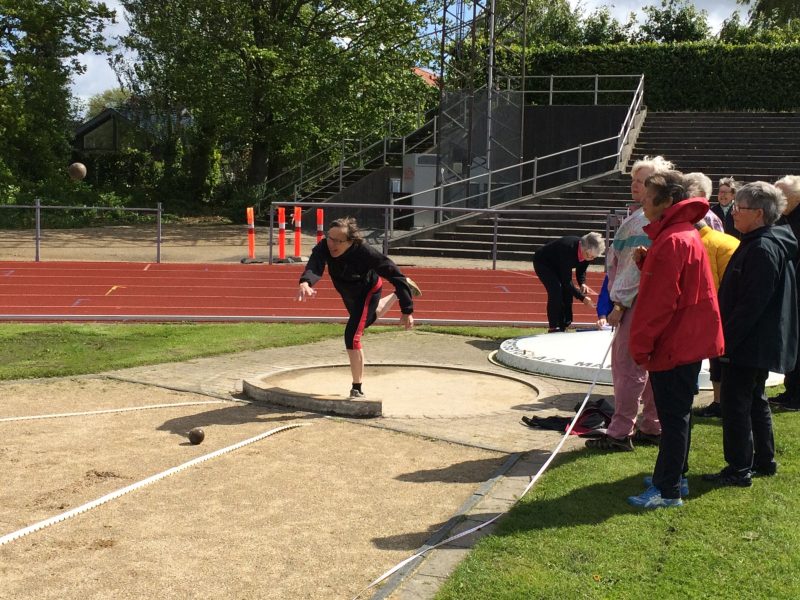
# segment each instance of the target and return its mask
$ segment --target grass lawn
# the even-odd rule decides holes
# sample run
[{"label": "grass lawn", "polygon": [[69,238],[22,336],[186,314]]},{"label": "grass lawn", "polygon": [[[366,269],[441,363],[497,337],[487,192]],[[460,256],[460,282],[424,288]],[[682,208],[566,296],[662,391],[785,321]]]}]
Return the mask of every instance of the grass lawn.
[{"label": "grass lawn", "polygon": [[495,534],[482,539],[441,590],[436,598],[460,600],[602,598],[626,599],[675,598],[785,598],[800,599],[800,495],[796,486],[800,469],[800,413],[779,412],[773,415],[779,473],[777,477],[755,479],[752,488],[715,488],[700,479],[700,474],[718,471],[723,465],[720,421],[716,419],[695,419],[689,477],[690,495],[682,508],[643,511],[627,506],[626,497],[643,491],[642,477],[651,474],[656,455],[655,447],[639,447],[634,453],[605,453],[583,450],[563,455],[501,523]]},{"label": "grass lawn", "polygon": [[[752,489],[714,488],[699,479],[701,473],[718,471],[723,465],[719,419],[696,419],[693,431],[689,497],[683,508],[641,511],[628,506],[624,499],[643,490],[642,477],[651,474],[657,449],[641,446],[636,452],[607,454],[583,450],[562,455],[529,494],[502,520],[496,533],[483,539],[442,588],[436,598],[456,600],[610,598],[800,598],[800,499],[796,484],[800,470],[800,413],[780,413],[774,416],[779,476],[755,479]],[[343,325],[332,324],[0,324],[0,379],[73,375],[271,347],[303,344],[342,336]],[[509,328],[425,327],[420,330],[501,340],[542,331]],[[371,327],[370,335],[398,330],[394,327]]]},{"label": "grass lawn", "polygon": [[[0,380],[77,375],[158,363],[174,362],[236,352],[304,344],[343,336],[344,325],[320,323],[301,324],[281,323],[193,324],[102,324],[83,323],[79,324],[0,324]],[[423,326],[420,330],[503,340],[512,337],[527,335],[544,331],[540,329],[445,327]],[[375,326],[367,330],[368,336],[398,329],[389,326]]]}]

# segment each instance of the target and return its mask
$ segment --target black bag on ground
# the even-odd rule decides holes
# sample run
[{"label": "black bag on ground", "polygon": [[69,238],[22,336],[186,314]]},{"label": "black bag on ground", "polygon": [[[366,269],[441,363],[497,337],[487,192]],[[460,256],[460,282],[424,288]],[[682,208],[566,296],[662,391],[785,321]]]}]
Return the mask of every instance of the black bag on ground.
[{"label": "black bag on ground", "polygon": [[[586,437],[592,437],[605,434],[606,429],[614,413],[614,407],[611,401],[605,398],[599,398],[588,402],[572,430],[571,434]],[[523,415],[522,422],[529,427],[550,430],[565,431],[571,422],[573,418],[556,416],[542,417],[534,416],[528,417]],[[582,403],[577,403],[574,409],[577,414]]]}]

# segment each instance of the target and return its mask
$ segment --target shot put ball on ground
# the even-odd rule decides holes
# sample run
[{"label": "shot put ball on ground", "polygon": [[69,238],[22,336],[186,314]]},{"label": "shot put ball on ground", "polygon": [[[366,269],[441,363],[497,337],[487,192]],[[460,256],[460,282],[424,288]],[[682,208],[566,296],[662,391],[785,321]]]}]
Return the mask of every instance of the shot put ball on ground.
[{"label": "shot put ball on ground", "polygon": [[197,427],[190,430],[188,434],[189,440],[191,444],[196,445],[201,443],[204,439],[204,432],[202,428]]}]

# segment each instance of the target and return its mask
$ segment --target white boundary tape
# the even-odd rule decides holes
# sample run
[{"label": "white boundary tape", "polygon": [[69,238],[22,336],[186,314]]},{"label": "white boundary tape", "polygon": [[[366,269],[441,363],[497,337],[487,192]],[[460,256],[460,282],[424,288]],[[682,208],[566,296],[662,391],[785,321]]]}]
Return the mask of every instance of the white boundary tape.
[{"label": "white boundary tape", "polygon": [[142,406],[91,411],[66,413],[61,413],[37,415],[0,418],[0,422],[5,422],[68,417],[85,416],[136,411],[153,409],[200,405],[224,403],[230,403],[230,401],[220,400],[210,400],[208,401],[203,401],[149,405]]},{"label": "white boundary tape", "polygon": [[309,424],[291,424],[273,429],[238,443],[199,457],[103,496],[95,500],[77,507],[73,509],[0,537],[0,547],[27,535],[75,516],[115,499],[129,492],[133,491],[195,465],[248,445],[275,434],[289,429],[306,426]]},{"label": "white boundary tape", "polygon": [[[427,547],[399,563],[378,577],[356,595],[352,600],[356,600],[366,592],[408,564],[432,550],[482,529],[502,517],[506,513],[502,513],[478,525],[450,537],[434,545]],[[570,435],[575,424],[581,415],[592,393],[601,370],[599,367],[580,406],[561,439],[552,452],[516,500],[514,505],[524,497],[543,474],[557,455]],[[604,364],[613,343],[613,334],[600,365]]]}]

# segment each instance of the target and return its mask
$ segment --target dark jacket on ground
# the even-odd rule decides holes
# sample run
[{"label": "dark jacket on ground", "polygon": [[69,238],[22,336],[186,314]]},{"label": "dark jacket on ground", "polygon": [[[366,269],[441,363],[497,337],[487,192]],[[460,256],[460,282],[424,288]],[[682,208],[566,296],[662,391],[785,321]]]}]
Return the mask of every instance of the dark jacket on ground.
[{"label": "dark jacket on ground", "polygon": [[798,329],[797,288],[794,263],[798,248],[798,242],[788,227],[772,226],[757,229],[742,236],[740,245],[731,258],[719,288],[719,302],[723,325],[726,353],[721,360],[732,364],[784,373],[794,367],[798,349]]},{"label": "dark jacket on ground", "polygon": [[726,216],[721,206],[717,203],[710,208],[711,211],[719,217],[723,224],[724,228],[724,233],[731,235],[741,240],[742,234],[734,227],[733,214],[733,210],[732,206],[728,211]]},{"label": "dark jacket on ground", "polygon": [[368,293],[378,281],[379,276],[389,281],[394,286],[402,314],[413,314],[413,301],[408,287],[405,283],[405,277],[393,261],[365,243],[353,244],[348,250],[338,257],[332,257],[328,248],[327,242],[324,238],[313,249],[305,270],[299,279],[300,283],[306,282],[313,287],[322,277],[327,266],[332,282],[350,311],[351,305],[360,310]]},{"label": "dark jacket on ground", "polygon": [[572,282],[572,270],[575,269],[575,278],[579,284],[584,284],[586,280],[586,273],[590,261],[578,261],[578,247],[580,243],[580,238],[576,236],[565,236],[546,244],[535,253],[533,263],[547,267],[556,272],[563,286],[568,286],[575,298],[583,302],[585,297]]}]

